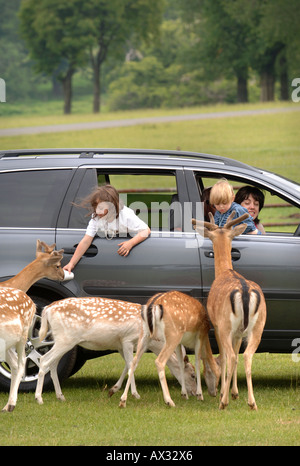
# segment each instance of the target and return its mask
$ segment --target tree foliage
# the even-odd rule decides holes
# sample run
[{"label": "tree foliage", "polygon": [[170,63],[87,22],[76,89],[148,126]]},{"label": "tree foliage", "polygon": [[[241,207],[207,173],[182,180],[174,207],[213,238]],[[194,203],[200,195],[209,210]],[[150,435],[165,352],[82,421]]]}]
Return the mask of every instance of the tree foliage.
[{"label": "tree foliage", "polygon": [[288,99],[291,93],[290,82],[298,75],[300,67],[299,0],[188,0],[84,0],[9,0],[0,0],[0,75],[7,83],[7,98],[13,91],[14,97],[19,98],[35,92],[46,79],[60,82],[64,91],[64,112],[71,112],[73,77],[84,76],[87,89],[87,76],[91,77],[90,92],[94,95],[93,106],[94,113],[100,111],[103,92],[112,109],[125,108],[196,105],[213,102],[244,102],[253,97],[253,83],[257,82],[254,94],[262,100],[273,100],[275,96],[275,82],[280,90],[279,98]]}]

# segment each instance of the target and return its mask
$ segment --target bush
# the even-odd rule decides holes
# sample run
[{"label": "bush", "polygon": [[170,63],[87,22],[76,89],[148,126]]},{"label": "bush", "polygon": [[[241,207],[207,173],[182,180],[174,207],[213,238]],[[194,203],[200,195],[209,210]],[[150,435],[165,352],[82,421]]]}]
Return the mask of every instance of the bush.
[{"label": "bush", "polygon": [[126,62],[121,69],[120,77],[110,84],[109,89],[108,105],[111,111],[120,110],[126,110],[142,108],[179,107],[218,103],[231,103],[236,102],[236,86],[234,82],[223,79],[215,82],[203,82],[198,72],[188,73],[184,73],[183,68],[179,65],[172,65],[166,68],[154,57],[148,57],[138,62]]}]

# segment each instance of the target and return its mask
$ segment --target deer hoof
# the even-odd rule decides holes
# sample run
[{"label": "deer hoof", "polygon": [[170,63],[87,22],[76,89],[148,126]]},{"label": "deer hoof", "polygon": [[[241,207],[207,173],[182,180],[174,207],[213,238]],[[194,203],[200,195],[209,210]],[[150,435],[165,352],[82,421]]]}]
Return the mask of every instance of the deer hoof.
[{"label": "deer hoof", "polygon": [[119,405],[119,408],[126,408],[126,400],[122,400],[121,398]]},{"label": "deer hoof", "polygon": [[223,410],[229,405],[227,404],[226,404],[221,401],[219,406],[219,410]]},{"label": "deer hoof", "polygon": [[255,402],[251,404],[248,403],[249,406],[251,410],[257,411],[257,406]]},{"label": "deer hoof", "polygon": [[166,402],[167,405],[171,407],[175,407],[175,403],[171,400],[167,401],[169,402]]},{"label": "deer hoof", "polygon": [[2,410],[2,412],[12,412],[14,410],[15,406],[16,405],[7,404]]}]

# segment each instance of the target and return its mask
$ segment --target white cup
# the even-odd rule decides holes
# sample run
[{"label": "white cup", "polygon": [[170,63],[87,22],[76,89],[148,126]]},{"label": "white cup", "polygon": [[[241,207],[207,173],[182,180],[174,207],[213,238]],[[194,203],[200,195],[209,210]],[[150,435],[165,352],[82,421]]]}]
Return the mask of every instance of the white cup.
[{"label": "white cup", "polygon": [[74,278],[74,274],[73,272],[69,272],[66,270],[64,270],[64,277],[63,281],[66,281],[70,280]]}]

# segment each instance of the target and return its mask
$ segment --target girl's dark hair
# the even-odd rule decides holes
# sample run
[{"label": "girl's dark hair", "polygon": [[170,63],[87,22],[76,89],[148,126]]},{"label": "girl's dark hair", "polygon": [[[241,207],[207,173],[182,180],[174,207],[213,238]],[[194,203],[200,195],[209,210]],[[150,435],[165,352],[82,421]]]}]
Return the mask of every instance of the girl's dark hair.
[{"label": "girl's dark hair", "polygon": [[81,207],[87,208],[94,218],[96,211],[97,205],[101,202],[108,202],[114,204],[116,214],[116,218],[118,218],[120,210],[123,208],[123,203],[119,197],[119,193],[117,191],[113,186],[109,185],[102,185],[104,186],[99,186],[92,191],[91,194],[82,200],[79,205]]},{"label": "girl's dark hair", "polygon": [[[240,188],[236,194],[235,197],[235,201],[239,204],[241,204],[244,200],[248,199],[251,194],[255,200],[258,201],[259,205],[259,211],[263,208],[265,199],[265,196],[263,192],[259,189],[255,187],[251,186],[245,186],[241,188]],[[259,219],[257,217],[256,222],[259,223]]]}]

